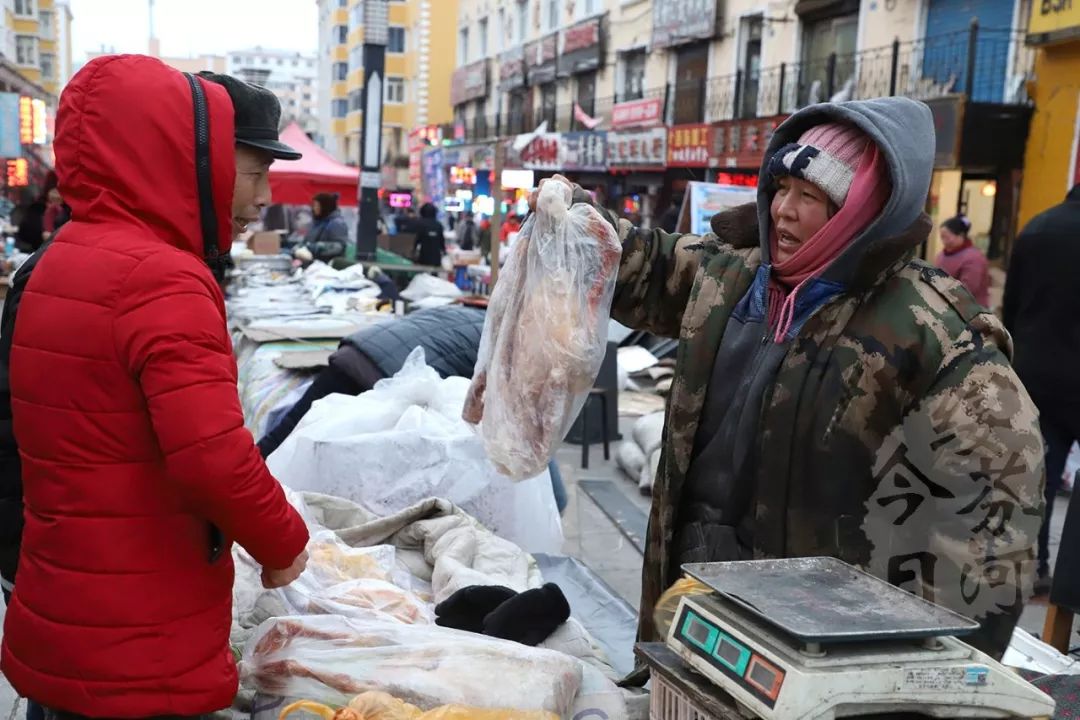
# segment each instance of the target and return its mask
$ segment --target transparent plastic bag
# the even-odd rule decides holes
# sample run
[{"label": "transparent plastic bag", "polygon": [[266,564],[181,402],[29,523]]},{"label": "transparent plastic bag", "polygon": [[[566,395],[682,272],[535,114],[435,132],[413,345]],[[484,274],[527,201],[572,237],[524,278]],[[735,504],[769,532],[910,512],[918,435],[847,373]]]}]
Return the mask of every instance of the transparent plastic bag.
[{"label": "transparent plastic bag", "polygon": [[346,705],[358,694],[379,690],[425,711],[451,704],[492,709],[510,708],[528,711],[547,711],[563,717],[572,707],[582,683],[581,662],[561,653],[431,625],[421,626],[360,620],[328,615],[320,616],[273,618],[263,623],[245,645],[241,667],[243,684],[264,695],[307,699],[334,705]]},{"label": "transparent plastic bag", "polygon": [[606,351],[607,332],[621,249],[614,227],[590,204],[571,204],[572,189],[563,182],[548,182],[541,189],[535,213],[525,222],[491,297],[478,355],[478,360],[463,417],[477,425],[489,457],[501,473],[517,480],[532,477],[543,471],[580,411],[597,376]]},{"label": "transparent plastic bag", "polygon": [[680,602],[683,597],[708,594],[714,592],[711,588],[697,580],[689,577],[683,577],[678,580],[667,590],[661,596],[654,609],[653,618],[657,631],[662,637],[666,637],[672,624]]}]

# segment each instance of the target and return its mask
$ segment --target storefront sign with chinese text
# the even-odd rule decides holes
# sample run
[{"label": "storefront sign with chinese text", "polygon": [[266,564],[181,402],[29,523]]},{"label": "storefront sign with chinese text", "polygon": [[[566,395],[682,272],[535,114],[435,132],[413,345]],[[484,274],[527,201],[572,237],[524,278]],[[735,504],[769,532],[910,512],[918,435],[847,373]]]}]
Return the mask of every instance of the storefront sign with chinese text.
[{"label": "storefront sign with chinese text", "polygon": [[532,141],[520,151],[520,164],[522,168],[532,170],[562,170],[565,160],[565,146],[563,140],[564,136],[558,133],[543,133],[535,136]]},{"label": "storefront sign with chinese text", "polygon": [[558,33],[553,33],[525,46],[525,62],[527,70],[529,83],[533,85],[539,85],[553,82],[557,77]]},{"label": "storefront sign with chinese text", "polygon": [[526,76],[525,49],[520,46],[502,54],[499,59],[500,64],[499,73],[499,88],[504,91],[519,88],[526,84]]},{"label": "storefront sign with chinese text", "polygon": [[671,167],[708,167],[713,146],[713,128],[705,124],[672,126],[668,131],[668,154],[667,165]]},{"label": "storefront sign with chinese text", "polygon": [[657,125],[661,123],[663,114],[663,100],[659,98],[652,98],[619,103],[613,106],[611,127],[615,129],[633,127],[648,127]]},{"label": "storefront sign with chinese text", "polygon": [[576,170],[589,171],[603,171],[607,169],[607,133],[591,131],[568,133],[564,135],[565,154],[564,169],[570,171]]},{"label": "storefront sign with chinese text", "polygon": [[743,168],[755,169],[759,167],[764,158],[764,154],[775,130],[786,116],[776,116],[749,120],[736,120],[719,123],[712,128],[714,132],[710,162],[710,167]]},{"label": "storefront sign with chinese text", "polygon": [[476,170],[472,167],[455,166],[450,167],[450,183],[456,185],[476,185]]},{"label": "storefront sign with chinese text", "polygon": [[664,128],[654,128],[649,130],[614,132],[608,133],[607,146],[609,165],[614,168],[635,167],[664,167],[667,160],[667,148],[668,130]]},{"label": "storefront sign with chinese text", "polygon": [[602,67],[604,58],[604,17],[597,17],[572,26],[562,31],[561,36],[562,49],[557,61],[559,77],[569,77],[573,74],[594,71]]},{"label": "storefront sign with chinese text", "polygon": [[716,33],[718,16],[718,0],[665,0],[653,3],[653,23],[652,44],[654,48],[662,48],[713,37]]},{"label": "storefront sign with chinese text", "polygon": [[459,68],[452,73],[451,84],[451,104],[456,106],[469,101],[486,97],[488,93],[488,64],[486,60],[482,60],[475,63]]},{"label": "storefront sign with chinese text", "polygon": [[19,133],[20,143],[26,145],[34,143],[34,111],[31,97],[23,96],[19,100]]},{"label": "storefront sign with chinese text", "polygon": [[24,187],[29,185],[29,170],[28,161],[24,158],[8,159],[6,165],[7,175],[6,179],[8,187]]}]

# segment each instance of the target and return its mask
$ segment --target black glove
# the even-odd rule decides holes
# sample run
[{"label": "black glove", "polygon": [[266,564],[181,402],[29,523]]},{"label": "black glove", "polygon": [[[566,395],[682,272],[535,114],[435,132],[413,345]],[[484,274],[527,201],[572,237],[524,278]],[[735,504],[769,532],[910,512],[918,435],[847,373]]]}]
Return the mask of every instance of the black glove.
[{"label": "black glove", "polygon": [[499,606],[517,594],[510,588],[499,586],[470,586],[460,590],[435,607],[436,625],[482,634],[484,630],[484,619]]},{"label": "black glove", "polygon": [[540,588],[529,590],[511,597],[501,604],[484,619],[483,634],[513,641],[530,646],[536,646],[545,640],[570,617],[570,607],[564,594],[557,585],[549,583]]}]

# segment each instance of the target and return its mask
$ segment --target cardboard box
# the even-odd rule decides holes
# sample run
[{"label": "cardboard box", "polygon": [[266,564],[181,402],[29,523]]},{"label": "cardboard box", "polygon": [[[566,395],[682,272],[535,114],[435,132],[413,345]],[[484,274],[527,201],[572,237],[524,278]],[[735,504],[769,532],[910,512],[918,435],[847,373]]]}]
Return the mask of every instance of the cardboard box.
[{"label": "cardboard box", "polygon": [[247,243],[249,247],[255,255],[275,255],[280,253],[282,240],[280,231],[264,231],[254,233]]}]

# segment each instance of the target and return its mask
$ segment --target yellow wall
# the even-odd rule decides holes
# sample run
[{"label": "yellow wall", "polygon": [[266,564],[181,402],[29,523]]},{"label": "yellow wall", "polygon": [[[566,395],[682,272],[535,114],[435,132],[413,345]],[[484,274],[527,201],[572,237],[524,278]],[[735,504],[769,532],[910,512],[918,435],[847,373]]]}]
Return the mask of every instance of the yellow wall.
[{"label": "yellow wall", "polygon": [[432,0],[430,4],[430,17],[431,25],[428,98],[429,96],[428,124],[443,124],[453,122],[453,108],[450,101],[451,78],[456,62],[457,53],[458,3],[447,0]]},{"label": "yellow wall", "polygon": [[1019,221],[1021,228],[1037,214],[1063,201],[1071,179],[1070,159],[1076,127],[1078,102],[1080,98],[1080,40],[1039,49],[1035,67],[1035,81],[1029,85],[1035,105],[1035,110],[1027,142],[1020,205]]}]

